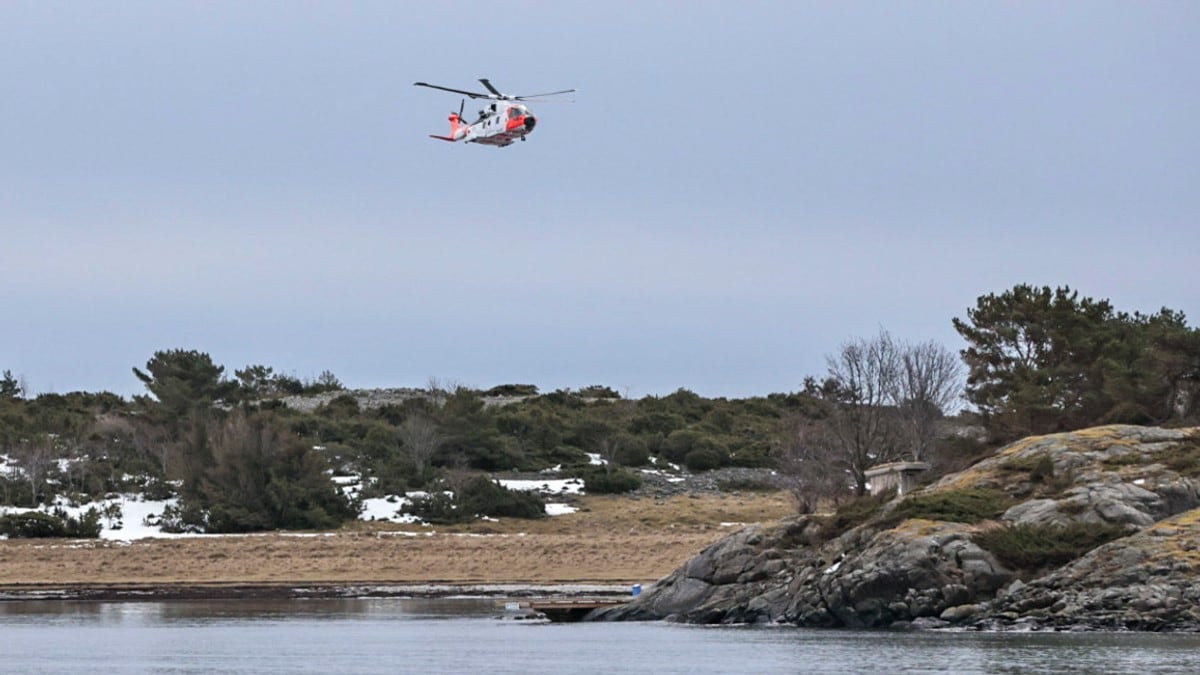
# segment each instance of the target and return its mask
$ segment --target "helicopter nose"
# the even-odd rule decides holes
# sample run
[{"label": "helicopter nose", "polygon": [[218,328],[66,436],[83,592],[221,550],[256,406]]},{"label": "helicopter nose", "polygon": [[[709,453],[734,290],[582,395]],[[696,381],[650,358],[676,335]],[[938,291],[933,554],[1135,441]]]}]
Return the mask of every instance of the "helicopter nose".
[{"label": "helicopter nose", "polygon": [[528,115],[525,119],[524,125],[527,132],[532,131],[536,123],[536,119],[533,115]]}]

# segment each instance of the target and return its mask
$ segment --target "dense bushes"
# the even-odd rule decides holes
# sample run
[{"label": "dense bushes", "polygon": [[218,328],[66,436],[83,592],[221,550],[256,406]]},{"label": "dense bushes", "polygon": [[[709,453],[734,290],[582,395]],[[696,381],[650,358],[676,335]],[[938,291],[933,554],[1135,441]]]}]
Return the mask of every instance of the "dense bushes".
[{"label": "dense bushes", "polygon": [[483,516],[534,519],[545,517],[545,502],[538,494],[508,489],[486,476],[479,475],[469,479],[457,492],[438,491],[425,496],[413,498],[403,511],[417,516],[426,521],[437,524],[447,524],[469,522]]},{"label": "dense bushes", "polygon": [[642,479],[640,475],[631,471],[620,468],[611,468],[607,470],[603,467],[589,467],[573,472],[575,476],[582,479],[585,485],[585,491],[591,494],[617,494],[629,492],[638,489],[642,484]]},{"label": "dense bushes", "polygon": [[1089,551],[1105,543],[1130,534],[1130,530],[1122,526],[1075,522],[1065,526],[1051,525],[1015,525],[992,528],[973,535],[972,540],[978,545],[993,554],[1005,564],[1018,571],[1034,571],[1067,563],[1080,557]]},{"label": "dense bushes", "polygon": [[912,495],[901,501],[885,519],[887,524],[895,524],[911,518],[967,523],[976,523],[998,517],[1013,504],[1013,500],[1003,493],[995,490],[985,489],[963,489],[959,490],[945,490],[929,494],[918,494]]},{"label": "dense bushes", "polygon": [[101,531],[101,512],[93,506],[78,517],[71,516],[61,509],[55,509],[53,513],[45,513],[37,511],[28,511],[10,514],[0,517],[0,533],[11,538],[48,538],[52,537],[73,538],[98,538]]}]

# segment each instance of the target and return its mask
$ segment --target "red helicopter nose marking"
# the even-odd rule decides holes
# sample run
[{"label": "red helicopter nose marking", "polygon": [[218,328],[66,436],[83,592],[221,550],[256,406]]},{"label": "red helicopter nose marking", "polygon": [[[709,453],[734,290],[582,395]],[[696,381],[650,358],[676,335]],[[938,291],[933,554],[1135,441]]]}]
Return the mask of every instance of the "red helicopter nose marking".
[{"label": "red helicopter nose marking", "polygon": [[506,131],[513,131],[524,127],[526,116],[518,116],[507,120],[506,125]]}]

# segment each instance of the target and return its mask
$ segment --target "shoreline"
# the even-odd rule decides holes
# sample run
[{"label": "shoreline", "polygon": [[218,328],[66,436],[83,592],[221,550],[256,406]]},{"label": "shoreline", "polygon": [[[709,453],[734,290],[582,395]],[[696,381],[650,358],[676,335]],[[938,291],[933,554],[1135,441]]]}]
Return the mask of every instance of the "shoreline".
[{"label": "shoreline", "polygon": [[8,584],[0,585],[0,603],[57,601],[68,602],[113,602],[268,599],[459,598],[631,597],[631,588],[637,581],[626,584],[577,582],[545,583],[472,582],[420,583],[381,583],[377,581],[356,582],[297,582],[255,583],[233,582],[201,583],[138,583]]},{"label": "shoreline", "polygon": [[577,513],[536,520],[503,519],[435,529],[386,523],[358,523],[336,530],[317,532],[266,532],[248,536],[207,535],[191,537],[118,540],[0,539],[0,602],[29,600],[112,601],[264,598],[439,597],[628,596],[636,583],[647,588],[732,531],[752,523],[772,522],[793,510],[785,494],[773,494],[679,495],[660,499],[584,495],[577,499]]}]

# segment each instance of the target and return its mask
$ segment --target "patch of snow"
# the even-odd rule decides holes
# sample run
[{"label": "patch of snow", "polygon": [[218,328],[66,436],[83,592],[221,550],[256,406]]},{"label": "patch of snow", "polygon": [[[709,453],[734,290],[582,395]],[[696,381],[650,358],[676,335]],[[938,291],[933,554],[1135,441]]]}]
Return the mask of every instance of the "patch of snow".
[{"label": "patch of snow", "polygon": [[521,491],[530,491],[556,495],[567,494],[582,494],[584,485],[582,480],[575,478],[569,479],[537,480],[497,479],[498,483],[507,489]]},{"label": "patch of snow", "polygon": [[[71,517],[79,518],[90,508],[95,508],[103,514],[106,509],[115,504],[120,508],[121,518],[110,519],[102,516],[100,539],[112,541],[129,541],[153,537],[162,538],[195,537],[200,535],[188,534],[164,533],[158,525],[148,525],[147,520],[157,523],[167,505],[176,505],[177,499],[145,501],[137,494],[123,494],[85,504],[70,504],[65,498],[59,497],[53,506],[36,509],[43,512],[49,512],[56,506],[61,508]],[[0,507],[0,515],[15,512],[23,512],[30,509],[10,507]]]},{"label": "patch of snow", "polygon": [[589,458],[589,463],[592,465],[602,465],[607,464],[607,460],[605,460],[597,453],[586,453]]},{"label": "patch of snow", "polygon": [[1134,485],[1143,485],[1146,483],[1146,479],[1140,478],[1133,481]]},{"label": "patch of snow", "polygon": [[664,478],[668,482],[675,483],[679,483],[686,480],[684,477],[674,476],[664,471],[656,469],[640,469],[641,472],[646,475],[650,475]]},{"label": "patch of snow", "polygon": [[558,503],[546,503],[545,507],[545,511],[548,516],[556,516],[572,514],[578,511],[577,508],[568,504]]},{"label": "patch of snow", "polygon": [[403,514],[399,511],[405,506],[411,503],[407,497],[400,497],[393,495],[379,498],[371,498],[362,500],[363,508],[359,516],[359,520],[368,521],[383,521],[395,523],[404,523],[409,524],[423,522],[417,516],[410,514]]}]

